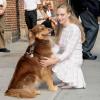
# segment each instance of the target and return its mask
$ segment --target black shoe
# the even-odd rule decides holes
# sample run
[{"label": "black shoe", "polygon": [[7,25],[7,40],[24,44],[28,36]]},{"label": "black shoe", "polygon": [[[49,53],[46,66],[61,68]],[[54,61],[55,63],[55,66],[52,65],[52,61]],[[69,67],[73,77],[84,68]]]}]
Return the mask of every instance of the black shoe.
[{"label": "black shoe", "polygon": [[1,47],[0,52],[9,52],[11,51],[6,48],[2,48]]},{"label": "black shoe", "polygon": [[97,56],[93,55],[90,53],[83,53],[83,59],[92,60],[96,60],[97,58]]}]

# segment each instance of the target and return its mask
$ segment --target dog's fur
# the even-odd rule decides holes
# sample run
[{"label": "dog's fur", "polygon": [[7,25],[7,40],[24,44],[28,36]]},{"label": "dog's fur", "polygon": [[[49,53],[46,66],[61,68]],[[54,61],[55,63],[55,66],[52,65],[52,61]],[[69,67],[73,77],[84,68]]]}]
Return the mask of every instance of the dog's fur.
[{"label": "dog's fur", "polygon": [[[35,97],[38,93],[39,95],[39,91],[38,91],[35,86],[37,82],[40,82],[41,80],[45,82],[48,86],[49,90],[56,91],[57,91],[57,85],[56,87],[53,83],[52,75],[52,71],[51,70],[52,66],[44,67],[40,65],[39,60],[42,59],[43,55],[45,57],[50,57],[52,54],[51,50],[51,46],[48,36],[49,38],[48,33],[49,35],[49,29],[45,27],[42,25],[38,25],[34,27],[29,33],[29,38],[31,42],[30,41],[31,45],[28,48],[25,53],[20,59],[17,64],[16,69],[14,73],[13,77],[9,86],[6,92],[5,91],[5,95],[17,97],[24,98],[30,98]],[[33,44],[34,39],[35,41]]]}]

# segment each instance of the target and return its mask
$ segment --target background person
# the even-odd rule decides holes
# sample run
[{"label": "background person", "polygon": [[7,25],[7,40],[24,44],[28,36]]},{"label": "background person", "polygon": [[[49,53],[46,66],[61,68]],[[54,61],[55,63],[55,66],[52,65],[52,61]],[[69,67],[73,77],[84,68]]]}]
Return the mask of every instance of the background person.
[{"label": "background person", "polygon": [[37,23],[37,8],[38,4],[41,4],[41,1],[39,0],[24,0],[24,4],[25,14],[25,19],[28,29],[32,29]]},{"label": "background person", "polygon": [[98,57],[96,56],[91,54],[91,51],[95,43],[97,36],[99,27],[98,20],[98,16],[100,15],[100,11],[99,2],[98,0],[69,0],[70,4],[72,7],[78,18],[80,16],[82,23],[82,24],[84,28],[86,39],[86,40],[83,44],[83,58],[86,59],[94,60]]},{"label": "background person", "polygon": [[47,6],[46,12],[45,10],[47,16],[49,16],[47,18],[42,24],[49,28],[53,29],[51,33],[51,36],[55,36],[55,32],[54,29],[55,31],[54,18],[55,15],[53,9],[51,9],[51,5],[50,2]]},{"label": "background person", "polygon": [[6,8],[7,4],[6,0],[0,0],[0,52],[9,52],[11,51],[7,49],[5,43],[4,34],[4,30],[5,24],[4,22],[5,18],[4,20],[4,15]]},{"label": "background person", "polygon": [[48,17],[45,11],[44,10],[43,5],[41,4],[39,4],[37,11],[37,24],[40,24],[45,21]]},{"label": "background person", "polygon": [[42,4],[43,4],[45,11],[47,10],[48,6],[49,3],[51,5],[51,9],[54,10],[54,5],[52,0],[43,0]]}]

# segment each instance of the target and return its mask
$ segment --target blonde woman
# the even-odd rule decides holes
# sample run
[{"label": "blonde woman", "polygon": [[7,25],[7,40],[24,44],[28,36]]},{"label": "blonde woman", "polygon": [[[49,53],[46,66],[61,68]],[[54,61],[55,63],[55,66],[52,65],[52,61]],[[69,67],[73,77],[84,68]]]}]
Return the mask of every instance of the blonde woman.
[{"label": "blonde woman", "polygon": [[82,43],[83,31],[79,22],[75,16],[74,15],[72,11],[70,6],[62,4],[57,9],[57,18],[60,28],[57,28],[61,30],[57,33],[58,43],[59,49],[57,53],[50,58],[44,57],[44,59],[40,61],[40,64],[44,67],[46,67],[50,65],[54,65],[52,69],[55,74],[62,82],[59,86],[62,88],[86,88],[86,85],[83,74],[81,67],[83,62],[82,53]]}]

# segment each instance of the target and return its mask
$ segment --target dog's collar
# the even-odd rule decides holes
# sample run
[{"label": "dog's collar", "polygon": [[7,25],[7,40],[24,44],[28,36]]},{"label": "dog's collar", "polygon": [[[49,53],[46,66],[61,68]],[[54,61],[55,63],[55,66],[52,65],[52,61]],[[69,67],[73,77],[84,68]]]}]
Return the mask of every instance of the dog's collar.
[{"label": "dog's collar", "polygon": [[26,52],[28,55],[32,55],[34,51],[35,43],[36,42],[32,43],[27,49]]}]

